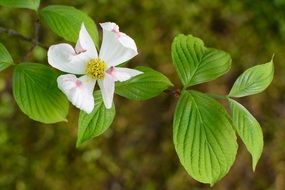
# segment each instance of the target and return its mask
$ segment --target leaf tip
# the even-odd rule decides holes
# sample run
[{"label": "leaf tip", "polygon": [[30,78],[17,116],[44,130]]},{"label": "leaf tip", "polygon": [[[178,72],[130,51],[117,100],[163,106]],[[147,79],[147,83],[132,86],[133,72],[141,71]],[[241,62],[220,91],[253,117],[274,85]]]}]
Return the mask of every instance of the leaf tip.
[{"label": "leaf tip", "polygon": [[258,157],[254,157],[252,154],[252,169],[254,173],[256,169],[256,167],[261,156],[261,153]]},{"label": "leaf tip", "polygon": [[258,159],[254,159],[252,156],[252,169],[254,173],[256,169],[256,168],[259,158]]},{"label": "leaf tip", "polygon": [[82,141],[79,137],[76,142],[76,148],[78,148],[85,142],[83,141]]},{"label": "leaf tip", "polygon": [[219,179],[212,178],[211,180],[210,178],[209,184],[212,189],[213,187],[216,183],[216,182],[220,180]]},{"label": "leaf tip", "polygon": [[273,54],[271,59],[272,63],[275,56],[275,53],[273,53]]},{"label": "leaf tip", "polygon": [[252,164],[252,168],[253,172],[255,172],[256,166],[257,163],[253,162]]},{"label": "leaf tip", "polygon": [[168,83],[169,87],[174,87],[175,86],[168,78]]}]

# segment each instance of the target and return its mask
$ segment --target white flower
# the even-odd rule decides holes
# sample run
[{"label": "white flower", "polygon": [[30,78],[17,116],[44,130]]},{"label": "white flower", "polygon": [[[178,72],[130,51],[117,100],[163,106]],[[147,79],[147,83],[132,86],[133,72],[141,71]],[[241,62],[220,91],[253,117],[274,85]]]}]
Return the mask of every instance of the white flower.
[{"label": "white flower", "polygon": [[[142,74],[142,72],[132,69],[118,67],[114,67],[131,59],[138,54],[136,45],[133,39],[119,31],[119,27],[114,23],[109,22],[100,24],[103,30],[103,39],[100,51],[98,55],[96,48],[91,38],[84,25],[82,24],[75,50],[71,45],[63,43],[51,46],[48,51],[48,61],[50,65],[64,72],[71,73],[59,76],[57,80],[58,86],[67,97],[72,104],[88,113],[91,113],[94,107],[94,102],[93,93],[96,82],[97,81],[101,91],[104,103],[107,109],[112,107],[115,85],[115,81],[125,81],[137,75]],[[74,75],[84,75],[78,78]]]}]

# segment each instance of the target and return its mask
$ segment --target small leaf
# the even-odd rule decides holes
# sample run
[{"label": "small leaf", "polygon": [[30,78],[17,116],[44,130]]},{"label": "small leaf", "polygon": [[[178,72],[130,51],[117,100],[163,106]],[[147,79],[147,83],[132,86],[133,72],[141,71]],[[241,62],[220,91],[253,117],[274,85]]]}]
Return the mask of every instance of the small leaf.
[{"label": "small leaf", "polygon": [[221,106],[218,102],[206,95],[195,91],[182,91],[174,116],[173,129],[173,139],[176,151],[181,163],[189,174],[191,176],[200,182],[213,184],[227,174],[235,159],[237,148],[236,136],[228,115],[223,106]]},{"label": "small leaf", "polygon": [[0,44],[0,71],[2,71],[9,67],[10,66],[14,64],[13,60],[10,54],[3,44],[1,42]]},{"label": "small leaf", "polygon": [[56,78],[57,80],[57,74],[50,68],[46,66],[41,64],[29,63],[24,63],[16,65],[13,76],[13,91],[14,97],[18,105],[24,113],[30,117],[31,119],[45,123],[54,123],[62,121],[66,121],[66,115],[68,114],[69,104],[65,96],[58,88]]},{"label": "small leaf", "polygon": [[211,48],[205,47],[202,40],[191,35],[186,36],[184,35],[178,35],[174,40],[172,44],[172,57],[174,65],[182,83],[186,87],[210,81],[215,79],[223,75],[228,72],[231,66],[231,58],[229,54],[223,51]]},{"label": "small leaf", "polygon": [[40,13],[40,17],[51,29],[51,30],[61,37],[63,37],[65,40],[73,42],[77,42],[79,34],[79,33],[82,23],[84,23],[89,33],[97,46],[99,41],[98,32],[96,26],[94,22],[88,15],[83,12],[79,10],[74,8],[75,7],[57,5],[53,5],[51,6],[45,7],[44,9],[40,10],[39,15]]},{"label": "small leaf", "polygon": [[242,97],[259,93],[263,91],[269,86],[273,79],[274,71],[273,59],[269,62],[264,64],[258,65],[248,69],[238,77],[238,78],[235,82],[229,94],[230,97]]},{"label": "small leaf", "polygon": [[0,5],[9,7],[18,8],[26,8],[36,10],[38,9],[40,2],[40,0],[0,0]]},{"label": "small leaf", "polygon": [[116,85],[116,93],[120,95],[129,99],[136,100],[146,100],[159,95],[160,94],[165,90],[169,88],[172,84],[168,78],[159,72],[147,67],[140,66],[135,69],[142,71],[143,73],[124,82],[117,82]]},{"label": "small leaf", "polygon": [[115,108],[114,103],[111,109],[106,109],[101,96],[101,92],[97,90],[94,94],[95,102],[95,106],[93,111],[89,114],[83,111],[80,112],[79,121],[78,137],[77,142],[77,147],[81,145],[83,143],[95,137],[100,135],[106,131],[110,126],[112,123],[115,116]]},{"label": "small leaf", "polygon": [[233,123],[236,128],[237,132],[246,146],[246,147],[252,156],[252,167],[254,171],[256,167],[256,165],[262,153],[263,147],[263,135],[262,130],[258,122],[250,113],[247,109],[237,102],[235,100],[229,99],[232,112]]}]

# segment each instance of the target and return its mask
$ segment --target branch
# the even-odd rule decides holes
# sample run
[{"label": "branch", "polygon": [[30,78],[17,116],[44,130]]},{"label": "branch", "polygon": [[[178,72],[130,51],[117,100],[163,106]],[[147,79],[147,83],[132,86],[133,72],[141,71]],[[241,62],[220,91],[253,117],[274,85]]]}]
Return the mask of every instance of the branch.
[{"label": "branch", "polygon": [[20,38],[20,39],[25,41],[32,42],[33,39],[25,36],[19,33],[12,29],[8,29],[0,26],[0,33],[5,33],[9,35],[10,36],[14,36]]},{"label": "branch", "polygon": [[[28,37],[25,36],[12,29],[5,28],[1,26],[0,27],[0,33],[5,33],[9,35],[9,36],[13,36],[18,38],[24,41],[29,42],[33,44],[35,44],[35,39]],[[39,42],[38,43],[38,38],[37,41],[36,45],[40,46],[45,49],[47,50],[48,48],[49,47]],[[39,28],[37,31],[38,33]]]},{"label": "branch", "polygon": [[180,96],[181,92],[181,90],[175,87],[171,88],[169,88],[169,89],[162,91],[168,95],[173,96],[177,98]]},{"label": "branch", "polygon": [[29,60],[30,57],[31,59],[33,51],[39,44],[40,46],[39,40],[40,24],[39,19],[37,19],[34,25],[34,38],[32,40],[32,45],[28,52],[27,53],[24,58],[24,60]]},{"label": "branch", "polygon": [[[170,96],[175,96],[173,97],[179,98],[181,94],[181,89],[175,87],[162,91],[165,93]],[[229,97],[227,95],[223,95],[212,93],[206,93],[207,95],[212,97],[212,98],[224,100],[228,100]]]}]

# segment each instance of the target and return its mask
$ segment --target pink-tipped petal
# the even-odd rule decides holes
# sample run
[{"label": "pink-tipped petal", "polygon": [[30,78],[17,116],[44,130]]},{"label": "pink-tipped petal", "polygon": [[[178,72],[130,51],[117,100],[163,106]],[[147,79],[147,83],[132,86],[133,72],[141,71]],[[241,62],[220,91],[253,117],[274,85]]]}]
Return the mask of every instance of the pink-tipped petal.
[{"label": "pink-tipped petal", "polygon": [[88,62],[91,58],[88,54],[84,53],[77,54],[72,46],[68,44],[62,43],[60,44],[54,45],[49,48],[48,53],[48,61],[51,66],[60,70],[64,72],[75,74],[84,74],[86,69],[86,66]]},{"label": "pink-tipped petal", "polygon": [[136,45],[134,41],[134,40],[124,33],[123,33],[119,31],[119,26],[114,23],[109,22],[105,23],[100,24],[103,30],[103,38],[102,45],[100,50],[99,57],[105,61],[108,65],[109,67],[118,65],[129,60],[138,54]]},{"label": "pink-tipped petal", "polygon": [[133,69],[117,67],[112,67],[107,70],[107,73],[111,75],[115,81],[119,81],[122,82],[130,79],[131,78],[141,74],[143,74],[143,72]]},{"label": "pink-tipped petal", "polygon": [[91,79],[87,76],[86,75],[79,78],[78,79],[75,75],[69,74],[65,74],[67,75],[62,75],[57,78],[58,86],[61,91],[66,95],[68,99],[73,105],[87,113],[91,113],[94,107],[94,101],[93,92],[95,85],[96,81],[92,79]]},{"label": "pink-tipped petal", "polygon": [[84,24],[85,23],[82,23],[81,28],[79,34],[79,38],[76,45],[75,50],[77,54],[84,53],[88,54],[89,56],[93,58],[97,58],[98,57],[98,53],[97,52],[96,47],[93,41]]}]

